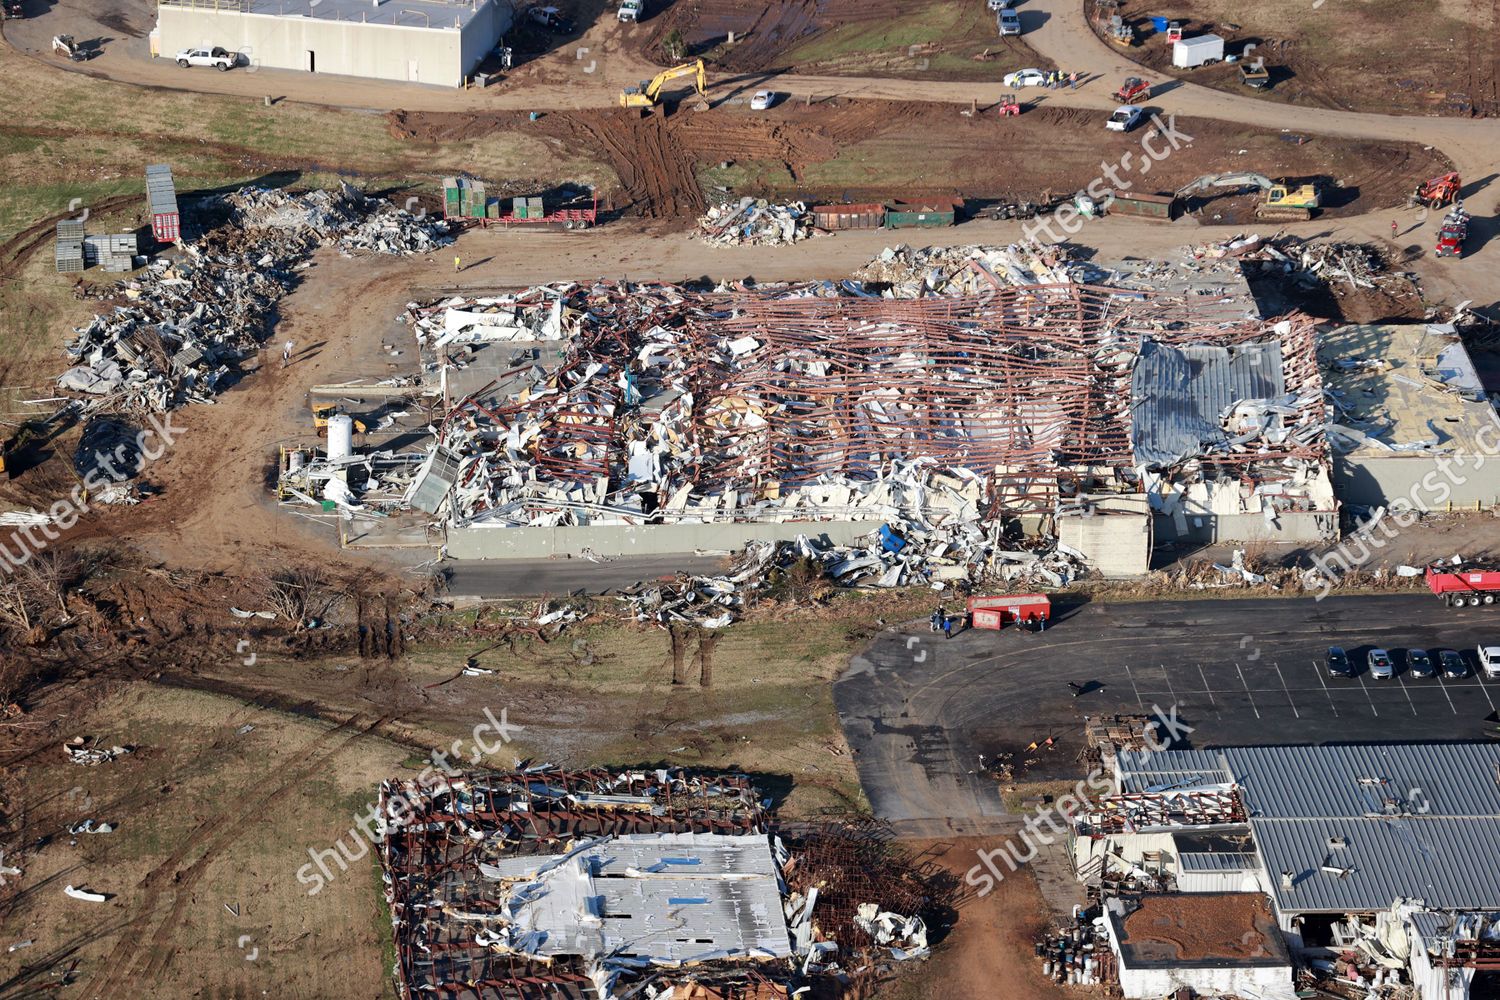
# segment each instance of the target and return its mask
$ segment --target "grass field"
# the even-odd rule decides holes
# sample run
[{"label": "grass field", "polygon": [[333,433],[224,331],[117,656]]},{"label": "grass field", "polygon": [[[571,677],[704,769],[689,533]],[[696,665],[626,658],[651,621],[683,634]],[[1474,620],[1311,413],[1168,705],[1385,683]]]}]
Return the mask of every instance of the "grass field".
[{"label": "grass field", "polygon": [[835,26],[788,50],[784,58],[801,72],[858,75],[883,74],[918,77],[929,74],[933,79],[998,80],[1007,72],[1031,66],[1051,67],[1023,44],[999,38],[994,15],[981,0],[932,0],[928,2],[903,5],[896,16],[872,21],[854,20]]}]

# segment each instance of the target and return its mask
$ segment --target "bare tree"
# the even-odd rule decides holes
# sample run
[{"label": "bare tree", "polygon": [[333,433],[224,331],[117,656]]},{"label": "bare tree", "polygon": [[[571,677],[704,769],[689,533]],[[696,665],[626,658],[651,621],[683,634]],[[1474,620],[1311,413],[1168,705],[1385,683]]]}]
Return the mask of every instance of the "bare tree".
[{"label": "bare tree", "polygon": [[66,603],[66,593],[78,570],[78,562],[70,556],[52,551],[46,551],[35,554],[23,564],[16,566],[0,580],[0,626],[4,626],[16,640],[29,646],[44,642],[52,630],[70,618]]},{"label": "bare tree", "polygon": [[278,614],[292,622],[297,632],[309,627],[313,622],[326,619],[346,600],[347,594],[326,577],[320,569],[305,566],[278,571],[269,578],[264,589],[264,598]]}]

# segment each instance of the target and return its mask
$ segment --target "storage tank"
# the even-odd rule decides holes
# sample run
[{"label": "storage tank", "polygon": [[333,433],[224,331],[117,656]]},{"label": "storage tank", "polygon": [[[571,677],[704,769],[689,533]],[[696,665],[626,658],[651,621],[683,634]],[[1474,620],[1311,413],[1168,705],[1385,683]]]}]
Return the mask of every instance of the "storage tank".
[{"label": "storage tank", "polygon": [[352,438],[353,432],[353,418],[347,414],[337,413],[330,417],[328,423],[328,437],[327,454],[330,461],[350,457],[353,452]]}]

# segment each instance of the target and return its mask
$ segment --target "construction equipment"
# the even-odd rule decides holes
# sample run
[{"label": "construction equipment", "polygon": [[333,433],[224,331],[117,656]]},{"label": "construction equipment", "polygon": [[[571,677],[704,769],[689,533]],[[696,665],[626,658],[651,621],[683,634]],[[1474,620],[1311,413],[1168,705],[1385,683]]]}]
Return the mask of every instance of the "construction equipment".
[{"label": "construction equipment", "polygon": [[1170,44],[1180,41],[1183,37],[1183,29],[1180,21],[1171,21],[1168,26],[1166,36],[1166,41]]},{"label": "construction equipment", "polygon": [[1270,72],[1260,60],[1253,64],[1240,63],[1239,70],[1242,84],[1251,88],[1259,90],[1267,89],[1270,85]]},{"label": "construction equipment", "polygon": [[1132,104],[1150,99],[1152,85],[1140,77],[1132,76],[1126,78],[1120,88],[1112,95],[1114,100],[1120,104]]},{"label": "construction equipment", "polygon": [[1022,112],[1023,108],[1018,99],[1015,95],[1002,95],[997,106],[997,111],[1000,116],[1019,116]]},{"label": "construction equipment", "polygon": [[1409,207],[1423,206],[1429,209],[1437,209],[1452,203],[1457,198],[1461,185],[1459,172],[1451,172],[1431,179],[1416,187],[1409,199]]},{"label": "construction equipment", "polygon": [[53,37],[52,42],[52,51],[72,61],[84,61],[86,56],[83,50],[76,42],[73,36],[60,34]]},{"label": "construction equipment", "polygon": [[1316,184],[1306,184],[1293,188],[1274,182],[1262,175],[1246,172],[1201,176],[1178,190],[1175,195],[1180,198],[1192,193],[1213,188],[1236,188],[1257,187],[1266,193],[1256,210],[1257,218],[1268,220],[1303,221],[1310,219],[1320,203],[1320,197]]},{"label": "construction equipment", "polygon": [[1485,562],[1471,562],[1463,564],[1436,563],[1425,567],[1425,582],[1433,594],[1452,607],[1492,605],[1500,594],[1500,564]]},{"label": "construction equipment", "polygon": [[1469,220],[1469,214],[1461,207],[1455,207],[1444,218],[1434,248],[1435,257],[1455,256],[1460,258],[1463,253],[1463,245],[1466,240]]},{"label": "construction equipment", "polygon": [[[343,407],[334,403],[313,403],[310,407],[315,428],[320,436],[326,435],[331,417],[345,412]],[[355,418],[352,422],[354,432],[362,434],[366,432],[366,427],[362,422]]]},{"label": "construction equipment", "polygon": [[14,433],[5,439],[0,447],[0,472],[9,478],[14,478],[38,463],[37,451],[75,425],[83,407],[80,401],[70,401],[47,417],[30,419],[21,423]]},{"label": "construction equipment", "polygon": [[649,81],[642,81],[639,87],[625,89],[619,96],[619,107],[640,109],[643,114],[652,112],[661,105],[661,93],[664,86],[672,81],[685,77],[691,77],[700,98],[697,110],[706,110],[708,106],[706,98],[706,68],[702,58],[690,63],[682,64],[663,71]]},{"label": "construction equipment", "polygon": [[4,0],[3,5],[3,9],[0,10],[3,14],[3,19],[19,19],[25,16],[22,0]]}]

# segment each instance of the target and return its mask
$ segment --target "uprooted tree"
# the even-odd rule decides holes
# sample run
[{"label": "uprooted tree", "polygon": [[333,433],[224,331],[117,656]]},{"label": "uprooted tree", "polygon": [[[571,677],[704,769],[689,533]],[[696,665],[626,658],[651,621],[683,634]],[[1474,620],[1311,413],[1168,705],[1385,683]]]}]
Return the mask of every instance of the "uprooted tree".
[{"label": "uprooted tree", "polygon": [[277,614],[293,623],[294,631],[301,631],[327,619],[344,603],[348,596],[347,591],[318,568],[305,566],[279,570],[268,578],[263,589],[263,597]]}]

